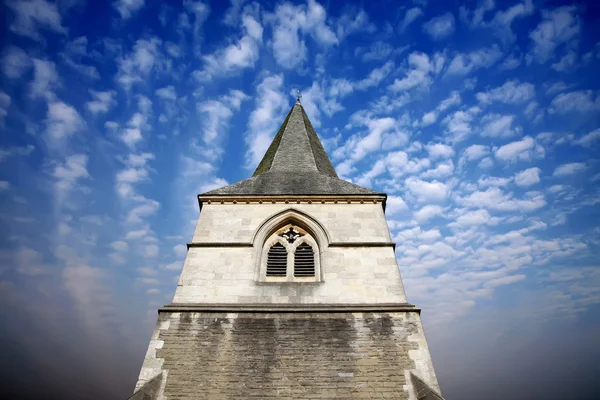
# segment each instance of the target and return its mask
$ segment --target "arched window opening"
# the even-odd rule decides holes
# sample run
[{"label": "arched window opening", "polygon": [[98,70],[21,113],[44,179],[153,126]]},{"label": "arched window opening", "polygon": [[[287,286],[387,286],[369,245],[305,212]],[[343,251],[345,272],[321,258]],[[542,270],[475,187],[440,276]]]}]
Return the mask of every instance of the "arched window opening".
[{"label": "arched window opening", "polygon": [[310,277],[315,276],[315,263],[314,252],[311,246],[306,243],[302,243],[301,245],[297,247],[294,256],[294,277]]},{"label": "arched window opening", "polygon": [[287,283],[305,283],[321,281],[321,255],[319,244],[313,233],[305,228],[305,226],[288,220],[273,228],[262,244],[262,248],[260,254],[257,280],[261,282],[271,282],[280,284]]},{"label": "arched window opening", "polygon": [[280,243],[275,243],[269,250],[267,258],[267,266],[266,275],[275,277],[276,276],[281,276],[285,277],[287,273],[287,251],[285,247]]}]

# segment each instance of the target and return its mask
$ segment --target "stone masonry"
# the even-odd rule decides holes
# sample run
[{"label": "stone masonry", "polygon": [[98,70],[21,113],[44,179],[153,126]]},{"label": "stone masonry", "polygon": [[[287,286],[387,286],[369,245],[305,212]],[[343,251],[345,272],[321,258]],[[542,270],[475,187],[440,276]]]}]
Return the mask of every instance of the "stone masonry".
[{"label": "stone masonry", "polygon": [[[131,400],[243,399],[375,399],[442,400],[418,310],[407,301],[385,217],[386,195],[346,182],[338,177],[301,105],[296,102],[252,178],[198,196],[201,212],[176,289],[172,303],[162,307]],[[283,261],[284,279],[274,278],[266,273],[266,254],[282,231],[296,225],[314,253],[314,274],[296,279],[290,263],[294,262],[294,247],[289,247],[287,261]]]}]

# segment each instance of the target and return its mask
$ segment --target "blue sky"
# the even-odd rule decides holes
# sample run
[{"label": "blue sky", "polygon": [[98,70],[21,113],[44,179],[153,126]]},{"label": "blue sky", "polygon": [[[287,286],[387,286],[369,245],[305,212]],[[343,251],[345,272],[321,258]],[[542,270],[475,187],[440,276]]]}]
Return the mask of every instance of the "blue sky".
[{"label": "blue sky", "polygon": [[567,382],[594,388],[600,331],[599,209],[600,85],[600,8],[596,2],[520,1],[374,1],[355,3],[216,1],[163,2],[146,0],[90,1],[5,0],[1,7],[0,90],[0,293],[6,325],[0,329],[23,368],[10,368],[18,385],[34,377],[60,393],[74,393],[99,384],[83,379],[69,389],[36,374],[51,359],[60,359],[62,377],[85,371],[110,379],[107,395],[125,396],[132,389],[158,309],[171,299],[198,213],[195,194],[248,178],[301,90],[303,105],[342,178],[389,194],[386,213],[409,300],[421,309],[443,393],[450,399],[480,398],[482,392],[508,390],[502,379],[510,381],[526,399],[542,395],[543,386],[559,399],[566,387],[542,381],[531,372],[545,365],[562,365],[544,375],[551,382]]}]

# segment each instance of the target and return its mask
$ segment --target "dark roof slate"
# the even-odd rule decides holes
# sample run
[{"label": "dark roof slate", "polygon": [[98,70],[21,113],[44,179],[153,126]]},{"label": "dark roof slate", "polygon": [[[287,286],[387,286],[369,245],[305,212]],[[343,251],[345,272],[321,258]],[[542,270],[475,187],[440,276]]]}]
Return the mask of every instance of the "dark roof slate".
[{"label": "dark roof slate", "polygon": [[292,108],[251,178],[233,184],[225,187],[204,193],[204,195],[353,195],[382,194],[339,179],[339,178],[301,104],[297,102]]}]

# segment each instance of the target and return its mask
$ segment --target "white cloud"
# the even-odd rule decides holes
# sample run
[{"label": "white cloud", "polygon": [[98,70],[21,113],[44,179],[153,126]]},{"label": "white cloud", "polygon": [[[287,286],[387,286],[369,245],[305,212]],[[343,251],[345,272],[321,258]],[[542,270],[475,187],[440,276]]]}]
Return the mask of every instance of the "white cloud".
[{"label": "white cloud", "polygon": [[2,70],[5,76],[11,79],[18,79],[31,68],[32,62],[27,54],[21,48],[14,46],[7,46],[3,52],[2,59]]},{"label": "white cloud", "polygon": [[170,100],[174,101],[177,100],[177,95],[175,89],[173,85],[171,85],[164,87],[160,88],[155,91],[156,95],[164,100]]},{"label": "white cloud", "polygon": [[129,244],[128,246],[127,242],[121,241],[115,241],[111,243],[110,246],[114,251],[123,252],[127,251],[129,248]]},{"label": "white cloud", "polygon": [[577,55],[574,51],[570,50],[557,62],[552,64],[552,69],[558,72],[563,72],[571,70],[575,68],[577,63]]},{"label": "white cloud", "polygon": [[129,126],[122,131],[120,138],[127,146],[133,149],[136,145],[139,142],[143,139],[142,130],[148,128],[147,124],[148,118],[151,115],[152,103],[148,98],[142,95],[138,95],[138,112],[134,113],[127,124]]},{"label": "white cloud", "polygon": [[115,104],[115,100],[116,92],[112,91],[101,92],[97,92],[90,89],[89,91],[93,98],[93,100],[86,103],[86,107],[90,112],[94,114],[105,113]]},{"label": "white cloud", "polygon": [[516,184],[519,186],[530,186],[540,182],[540,177],[541,169],[536,167],[532,167],[534,168],[529,168],[520,172],[516,174],[514,179]]},{"label": "white cloud", "polygon": [[594,130],[574,141],[573,143],[579,145],[586,147],[584,146],[590,146],[592,145],[599,140],[600,140],[600,128]]},{"label": "white cloud", "polygon": [[483,126],[481,130],[481,135],[485,137],[507,137],[514,136],[517,132],[513,127],[513,123],[515,119],[515,115],[488,114],[481,120]]},{"label": "white cloud", "polygon": [[222,187],[226,186],[230,183],[229,182],[222,178],[214,177],[209,180],[205,182],[200,186],[198,191],[199,193],[203,193]]},{"label": "white cloud", "polygon": [[478,186],[482,188],[489,187],[503,187],[508,185],[512,180],[512,178],[492,177],[487,177],[485,176],[480,178],[477,182]]},{"label": "white cloud", "polygon": [[367,61],[382,60],[389,59],[390,55],[395,51],[394,47],[387,43],[382,41],[374,41],[365,52],[365,48],[357,48],[355,51],[355,55],[358,55],[364,52],[362,55],[362,60]]},{"label": "white cloud", "polygon": [[154,244],[149,244],[151,245],[147,245],[143,246],[142,252],[142,256],[148,258],[153,258],[159,255],[159,250],[160,250],[158,246]]},{"label": "white cloud", "polygon": [[494,65],[502,58],[503,54],[501,50],[496,46],[493,46],[488,48],[484,48],[468,53],[460,53],[454,56],[447,69],[445,74],[448,76],[456,75],[457,76],[465,76],[472,72],[482,68],[488,68]]},{"label": "white cloud", "polygon": [[144,6],[144,0],[115,0],[114,6],[120,14],[123,19],[127,19],[131,17],[135,13]]},{"label": "white cloud", "polygon": [[[372,118],[369,116],[359,116],[355,115],[353,118],[357,126],[365,126],[368,130],[367,135],[363,136],[356,134],[351,137],[346,141],[345,145],[334,152],[334,157],[341,157],[343,153],[347,154],[347,158],[339,167],[343,169],[350,168],[352,164],[363,159],[367,155],[381,149],[381,146],[384,140],[389,144],[391,149],[402,143],[406,142],[407,138],[404,133],[396,130],[396,120],[388,117],[384,118]],[[395,146],[390,145],[394,141],[397,142]],[[348,171],[344,171],[340,174],[345,175]]]},{"label": "white cloud", "polygon": [[134,207],[130,209],[125,222],[132,224],[136,224],[143,223],[145,218],[156,213],[160,207],[160,203],[154,200],[145,198],[142,196],[136,196],[135,199],[139,204]]},{"label": "white cloud", "polygon": [[[1,162],[12,156],[26,156],[30,154],[37,148],[33,145],[27,145],[25,146],[13,146],[6,148],[0,148],[0,162]],[[2,102],[2,96],[0,93],[0,109]]]},{"label": "white cloud", "polygon": [[478,210],[470,211],[459,216],[453,224],[453,225],[458,226],[465,227],[483,225],[489,222],[492,217],[486,209],[480,209]]},{"label": "white cloud", "polygon": [[499,187],[490,187],[484,191],[476,191],[464,197],[457,197],[457,203],[474,208],[484,208],[492,210],[505,211],[514,211],[531,212],[543,207],[547,204],[542,193],[536,192],[528,192],[523,199],[515,199],[512,193],[504,193]]},{"label": "white cloud", "polygon": [[41,97],[50,100],[54,99],[54,93],[51,91],[57,86],[59,86],[59,80],[55,65],[53,62],[44,60],[33,59],[34,71],[34,79],[30,86],[30,95],[34,98],[39,98]]},{"label": "white cloud", "polygon": [[532,41],[531,57],[539,63],[544,63],[555,57],[557,48],[564,44],[573,46],[580,35],[581,25],[579,19],[575,14],[576,10],[576,6],[570,6],[566,7],[560,7],[551,11],[545,10],[542,11],[543,21],[528,35]]},{"label": "white cloud", "polygon": [[12,101],[11,97],[1,90],[0,91],[0,127],[2,127],[3,126],[5,117],[8,115],[8,110]]},{"label": "white cloud", "polygon": [[455,29],[455,19],[451,12],[436,17],[423,24],[423,31],[429,35],[433,40],[440,40],[445,38],[449,36],[454,33]]},{"label": "white cloud", "polygon": [[594,111],[600,109],[600,96],[595,96],[591,90],[580,90],[566,93],[562,93],[558,95],[551,101],[550,112],[554,113],[563,114],[570,112],[578,112],[582,113]]},{"label": "white cloud", "polygon": [[282,120],[283,112],[287,111],[288,104],[287,97],[282,93],[283,83],[283,75],[278,75],[266,76],[257,87],[256,107],[251,113],[248,124],[249,134],[246,138],[246,142],[249,149],[246,158],[246,166],[250,167],[256,167],[263,156],[271,142],[273,136]]},{"label": "white cloud", "polygon": [[119,66],[119,70],[117,74],[117,81],[125,90],[129,90],[134,83],[142,82],[158,64],[162,61],[160,52],[161,40],[157,38],[152,38],[148,40],[143,39],[137,40],[131,53],[117,60]]},{"label": "white cloud", "polygon": [[418,222],[422,223],[427,221],[435,217],[442,215],[444,210],[441,206],[435,205],[427,205],[419,210],[413,213],[413,216]]},{"label": "white cloud", "polygon": [[438,164],[435,168],[426,171],[421,174],[419,178],[430,179],[430,178],[439,179],[446,178],[452,176],[454,172],[454,164],[451,159]]},{"label": "white cloud", "polygon": [[446,139],[449,143],[456,143],[465,140],[472,132],[471,124],[474,118],[481,110],[476,107],[472,107],[465,111],[461,110],[448,115],[442,120],[442,124],[445,125]]},{"label": "white cloud", "polygon": [[423,12],[420,8],[416,7],[407,10],[405,14],[404,18],[401,24],[400,25],[400,30],[401,32],[405,31],[408,26],[418,18],[423,16]]},{"label": "white cloud", "polygon": [[407,153],[403,151],[389,152],[385,158],[386,165],[391,175],[397,178],[406,174],[415,174],[429,167],[431,163],[429,159],[425,158],[418,159],[414,158],[410,159]]},{"label": "white cloud", "polygon": [[211,146],[216,151],[217,140],[222,137],[228,126],[229,119],[233,116],[232,108],[238,111],[242,101],[249,99],[249,96],[238,90],[230,90],[229,94],[223,96],[218,100],[207,100],[197,105],[197,110],[205,116],[203,126],[203,133],[202,138],[205,144]]},{"label": "white cloud", "polygon": [[393,239],[394,241],[404,243],[408,241],[412,241],[431,242],[435,241],[441,238],[442,236],[439,230],[435,229],[424,231],[419,226],[413,228],[404,230],[399,232]]},{"label": "white cloud", "polygon": [[431,182],[421,180],[410,176],[405,182],[406,187],[416,199],[419,202],[425,203],[428,202],[440,202],[446,199],[449,194],[449,187],[443,183],[435,180]]},{"label": "white cloud", "polygon": [[486,157],[482,159],[478,165],[479,168],[484,169],[489,169],[493,167],[494,163],[491,157]]},{"label": "white cloud", "polygon": [[362,8],[353,12],[346,12],[338,19],[336,31],[338,40],[341,41],[350,35],[360,32],[374,33],[377,29],[375,25],[371,22],[367,13]]},{"label": "white cloud", "polygon": [[437,113],[434,109],[434,111],[431,111],[424,114],[421,120],[421,126],[425,127],[431,125],[437,121]]},{"label": "white cloud", "polygon": [[495,5],[493,0],[485,0],[478,3],[478,7],[474,10],[468,10],[465,6],[461,6],[459,10],[459,15],[461,20],[465,22],[469,25],[473,27],[478,27],[485,23],[484,18],[486,13],[494,9]]},{"label": "white cloud", "polygon": [[242,11],[243,7],[249,0],[231,0],[231,5],[229,9],[227,9],[223,18],[223,22],[225,25],[232,26],[239,24]]},{"label": "white cloud", "polygon": [[425,127],[430,125],[436,122],[438,117],[440,113],[445,111],[451,107],[461,104],[462,100],[459,91],[452,91],[449,97],[441,101],[439,105],[433,110],[425,114],[424,115],[421,120],[421,126]]},{"label": "white cloud", "polygon": [[551,84],[546,84],[547,89],[546,90],[546,94],[551,95],[553,95],[567,90],[572,86],[567,84],[563,81],[558,81]]},{"label": "white cloud", "polygon": [[9,27],[11,31],[20,35],[29,37],[35,40],[42,40],[39,31],[42,28],[66,36],[67,30],[62,24],[61,17],[56,4],[51,3],[44,0],[36,0],[24,1],[8,0],[5,5],[13,11],[15,17]]},{"label": "white cloud", "polygon": [[309,35],[324,48],[333,45],[338,44],[338,39],[333,31],[326,23],[326,12],[324,8],[314,0],[308,0],[307,6],[302,5],[294,6],[288,3],[284,3],[277,6],[275,14],[268,17],[274,24],[272,46],[274,56],[278,64],[287,69],[293,69],[303,64],[306,59],[307,48],[304,39],[304,35]]},{"label": "white cloud", "polygon": [[49,103],[46,120],[46,132],[50,140],[54,141],[58,141],[75,133],[85,127],[85,123],[77,111],[71,106],[59,101]]},{"label": "white cloud", "polygon": [[144,168],[128,168],[118,172],[116,175],[116,179],[117,183],[135,183],[144,180],[148,178],[148,170]]},{"label": "white cloud", "polygon": [[474,161],[483,158],[489,154],[489,147],[482,145],[474,144],[465,149],[462,155],[463,158],[468,161]]},{"label": "white cloud", "polygon": [[502,146],[495,150],[495,157],[504,161],[530,160],[535,156],[544,156],[544,149],[540,145],[536,145],[534,139],[529,136],[525,136],[522,140],[518,140]]},{"label": "white cloud", "polygon": [[[154,155],[150,153],[146,153],[136,154],[130,153],[124,162],[126,167],[122,170],[118,171],[115,178],[116,182],[116,188],[119,195],[124,198],[135,197],[135,193],[133,189],[132,184],[142,181],[147,180],[149,176],[149,172],[150,168],[148,164],[149,161],[154,159]],[[140,201],[145,198],[139,197]]]},{"label": "white cloud", "polygon": [[584,163],[567,163],[559,166],[554,170],[553,175],[555,177],[562,177],[572,175],[581,171],[585,170],[586,166]]},{"label": "white cloud", "polygon": [[54,170],[53,175],[57,180],[56,184],[58,189],[62,191],[66,191],[72,188],[79,179],[90,177],[86,167],[88,158],[85,154],[75,154],[66,157],[64,163],[56,166]]},{"label": "white cloud", "polygon": [[123,132],[121,136],[121,140],[128,146],[132,148],[140,141],[141,141],[143,137],[139,128],[126,128]]},{"label": "white cloud", "polygon": [[388,88],[395,92],[410,90],[410,89],[422,87],[428,87],[432,82],[432,74],[434,70],[434,67],[427,54],[418,52],[413,52],[408,57],[408,62],[409,68],[404,78],[400,79],[395,79],[394,83]]},{"label": "white cloud", "polygon": [[95,60],[95,55],[88,53],[87,48],[88,42],[87,37],[83,36],[75,39],[65,45],[65,51],[60,54],[65,64],[74,69],[78,72],[87,77],[93,79],[100,79],[100,74],[95,66],[87,65],[82,62],[84,58],[92,60]]},{"label": "white cloud", "polygon": [[152,234],[148,229],[140,229],[136,230],[128,231],[125,237],[126,240],[137,240]]},{"label": "white cloud", "polygon": [[481,103],[488,104],[495,101],[510,104],[522,104],[534,98],[535,96],[535,86],[529,83],[521,83],[517,80],[509,80],[499,87],[490,90],[486,92],[477,93],[476,97]]},{"label": "white cloud", "polygon": [[509,55],[498,67],[501,71],[509,71],[513,70],[517,68],[521,65],[521,58],[513,55]]},{"label": "white cloud", "polygon": [[390,215],[395,215],[407,210],[408,210],[408,207],[404,201],[400,196],[388,196],[386,203],[386,214],[392,216]]},{"label": "white cloud", "polygon": [[217,50],[214,54],[208,55],[203,57],[204,69],[200,71],[196,71],[194,75],[197,79],[204,81],[209,80],[213,77],[236,73],[243,69],[253,67],[259,58],[260,44],[262,40],[263,29],[259,22],[250,15],[244,15],[242,21],[242,26],[244,29],[245,33],[237,43],[233,43],[224,48]]},{"label": "white cloud", "polygon": [[182,258],[186,256],[187,254],[187,247],[184,245],[178,244],[180,245],[176,245],[173,247],[173,251],[177,257]]},{"label": "white cloud", "polygon": [[460,7],[460,18],[473,28],[491,28],[494,32],[503,42],[508,43],[516,40],[516,36],[512,31],[511,26],[514,20],[533,14],[534,8],[533,4],[531,0],[526,0],[513,5],[507,9],[498,11],[492,19],[486,21],[484,17],[486,13],[494,9],[495,4],[493,0],[480,1],[477,8],[473,11],[467,10],[465,6]]},{"label": "white cloud", "polygon": [[394,67],[394,63],[392,61],[388,61],[382,66],[378,68],[372,69],[368,76],[360,81],[356,82],[356,88],[360,90],[364,90],[370,87],[376,86],[391,73]]},{"label": "white cloud", "polygon": [[432,159],[447,158],[454,156],[454,150],[450,146],[440,143],[430,143],[425,146],[425,148]]},{"label": "white cloud", "polygon": [[520,274],[518,275],[512,275],[493,279],[486,282],[483,285],[484,288],[493,288],[504,285],[515,283],[523,280],[526,279],[526,275]]}]

